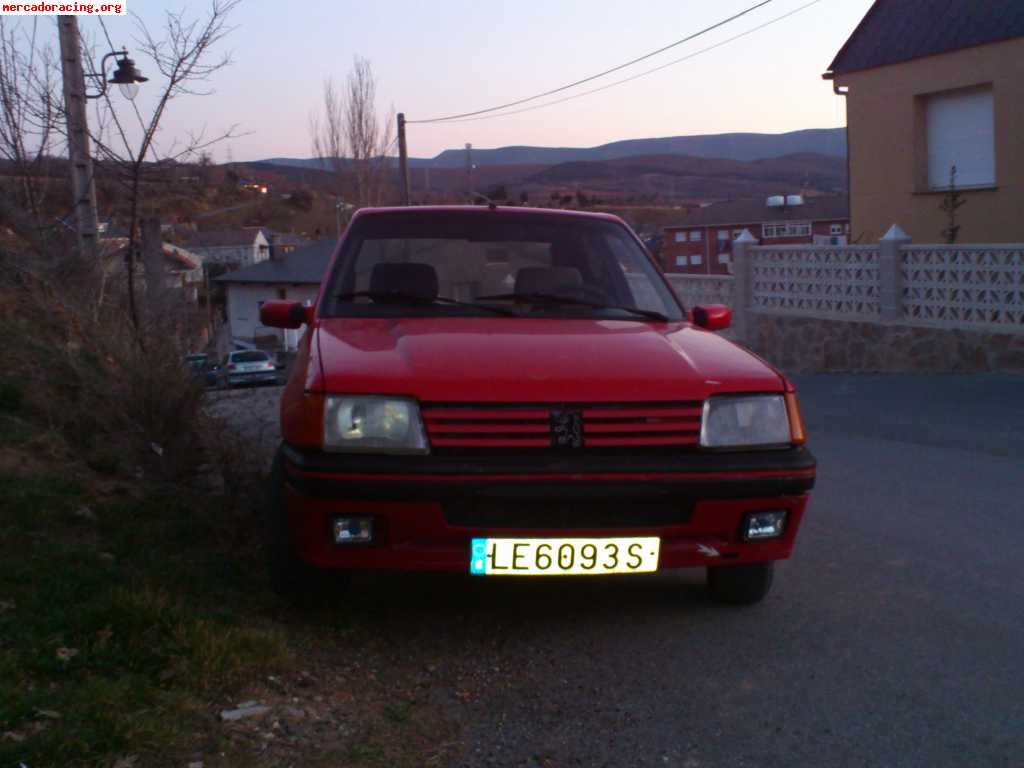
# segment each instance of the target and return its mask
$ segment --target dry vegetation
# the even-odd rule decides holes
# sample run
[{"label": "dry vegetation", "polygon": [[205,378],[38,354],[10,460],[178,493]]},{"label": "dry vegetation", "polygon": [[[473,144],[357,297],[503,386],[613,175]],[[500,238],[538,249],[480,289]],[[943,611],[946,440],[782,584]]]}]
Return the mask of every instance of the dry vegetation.
[{"label": "dry vegetation", "polygon": [[[331,594],[329,580],[305,608],[295,609],[274,598],[265,575],[261,548],[263,476],[252,446],[204,413],[204,394],[184,373],[180,356],[184,343],[178,329],[144,315],[142,347],[126,319],[124,294],[94,271],[59,262],[47,267],[5,256],[0,260],[0,329],[7,341],[0,393],[0,765],[77,766],[267,766],[284,764],[374,766],[441,764],[456,745],[453,720],[430,704],[427,693],[437,682],[418,658],[396,658],[384,634],[359,627],[359,611]],[[222,722],[220,712],[247,700],[259,700],[267,714],[238,722]]]}]

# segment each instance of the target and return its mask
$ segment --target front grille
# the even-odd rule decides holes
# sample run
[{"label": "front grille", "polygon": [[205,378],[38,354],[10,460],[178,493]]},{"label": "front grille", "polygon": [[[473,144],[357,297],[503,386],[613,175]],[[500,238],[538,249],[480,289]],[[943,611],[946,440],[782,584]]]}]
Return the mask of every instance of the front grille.
[{"label": "front grille", "polygon": [[509,498],[505,499],[463,499],[444,502],[443,509],[446,521],[450,526],[495,529],[549,529],[553,530],[619,528],[678,525],[685,524],[689,519],[694,505],[691,499],[579,499],[555,500]]},{"label": "front grille", "polygon": [[[660,403],[612,403],[494,404],[423,404],[422,413],[431,446],[436,449],[518,449],[537,450],[608,449],[695,446],[699,440],[702,403],[698,401]],[[565,434],[567,425],[579,435],[568,443],[556,441],[556,425],[560,434]]]}]

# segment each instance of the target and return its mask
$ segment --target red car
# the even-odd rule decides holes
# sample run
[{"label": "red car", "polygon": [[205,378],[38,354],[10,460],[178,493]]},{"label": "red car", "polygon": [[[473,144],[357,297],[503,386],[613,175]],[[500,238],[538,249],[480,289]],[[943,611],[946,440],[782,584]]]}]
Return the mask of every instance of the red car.
[{"label": "red car", "polygon": [[275,464],[268,539],[272,575],[278,589],[301,589],[316,569],[455,571],[484,576],[585,575],[706,567],[711,595],[724,602],[753,603],[763,598],[771,585],[774,561],[790,556],[816,474],[792,384],[768,363],[711,331],[728,327],[731,312],[720,304],[685,310],[634,233],[617,216],[490,206],[366,209],[356,213],[331,262],[314,308],[276,300],[261,306],[262,324],[286,329],[308,325],[281,404],[282,444]]}]

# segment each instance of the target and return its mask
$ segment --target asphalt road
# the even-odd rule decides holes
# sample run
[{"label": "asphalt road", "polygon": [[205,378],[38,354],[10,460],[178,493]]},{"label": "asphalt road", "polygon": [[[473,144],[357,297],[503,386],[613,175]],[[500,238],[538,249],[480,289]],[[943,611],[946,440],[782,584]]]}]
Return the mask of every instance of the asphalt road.
[{"label": "asphalt road", "polygon": [[400,668],[427,662],[468,692],[456,698],[439,688],[436,704],[461,725],[462,766],[987,766],[1024,766],[1024,580],[1020,568],[1024,534],[1024,376],[869,376],[823,375],[797,378],[819,475],[794,558],[778,567],[773,592],[754,608],[727,608],[707,601],[701,571],[603,579],[515,582],[456,576],[388,576],[358,580],[350,602],[365,628],[379,638]]}]

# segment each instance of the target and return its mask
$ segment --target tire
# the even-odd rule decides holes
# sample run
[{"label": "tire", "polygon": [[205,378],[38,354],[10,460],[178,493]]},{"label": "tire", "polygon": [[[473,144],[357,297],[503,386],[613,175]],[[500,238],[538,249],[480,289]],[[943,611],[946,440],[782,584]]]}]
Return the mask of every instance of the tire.
[{"label": "tire", "polygon": [[717,602],[733,605],[751,605],[759,602],[769,593],[773,580],[774,562],[765,562],[746,565],[738,565],[711,567],[707,568],[707,582],[711,597]]},{"label": "tire", "polygon": [[336,589],[347,588],[349,573],[339,572],[328,579],[327,574],[304,562],[295,551],[284,499],[284,472],[282,455],[278,450],[272,469],[265,518],[265,549],[271,586],[276,593],[291,602],[305,604],[319,597],[329,583]]}]

